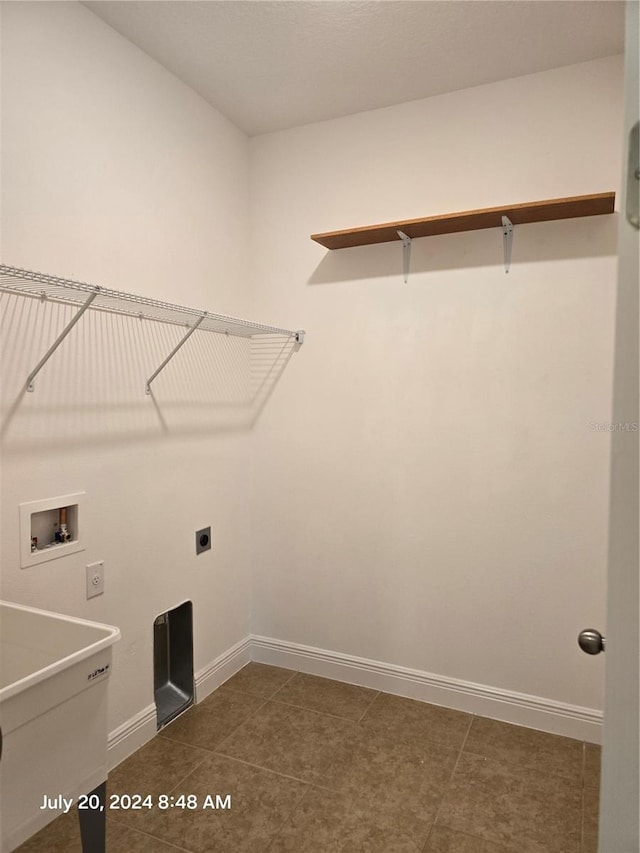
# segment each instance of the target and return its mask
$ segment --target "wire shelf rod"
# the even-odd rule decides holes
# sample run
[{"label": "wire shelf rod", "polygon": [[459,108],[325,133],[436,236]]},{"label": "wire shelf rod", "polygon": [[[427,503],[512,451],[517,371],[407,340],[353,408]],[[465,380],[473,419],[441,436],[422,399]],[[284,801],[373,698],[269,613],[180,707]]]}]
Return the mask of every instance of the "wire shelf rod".
[{"label": "wire shelf rod", "polygon": [[303,344],[305,332],[301,330],[294,331],[252,322],[243,319],[196,309],[38,272],[0,264],[0,292],[78,308],[77,312],[59,335],[26,380],[26,391],[33,391],[33,381],[35,377],[88,309],[159,323],[182,326],[188,330],[174,349],[145,383],[145,391],[149,395],[151,383],[196,330],[249,339],[268,349],[284,337],[289,340],[294,340],[296,350]]},{"label": "wire shelf rod", "polygon": [[0,291],[43,300],[73,305],[81,308],[90,293],[95,294],[92,309],[163,323],[192,326],[193,322],[206,313],[206,319],[198,326],[201,330],[243,337],[274,334],[296,336],[298,332],[257,323],[243,319],[192,308],[63,278],[0,264]]}]

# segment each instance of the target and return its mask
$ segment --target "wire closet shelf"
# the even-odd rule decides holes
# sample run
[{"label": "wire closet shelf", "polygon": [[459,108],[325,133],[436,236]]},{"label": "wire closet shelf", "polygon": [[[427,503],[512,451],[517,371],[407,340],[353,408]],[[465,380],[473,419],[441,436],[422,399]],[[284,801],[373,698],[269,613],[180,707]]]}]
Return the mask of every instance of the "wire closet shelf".
[{"label": "wire closet shelf", "polygon": [[26,387],[28,391],[33,391],[33,379],[88,308],[95,310],[154,322],[186,327],[187,331],[183,338],[146,383],[145,390],[149,393],[151,383],[195,330],[246,338],[275,335],[293,339],[297,345],[303,344],[304,330],[295,331],[256,323],[247,320],[152,299],[99,286],[0,264],[0,292],[72,306],[79,309],[37,366],[28,377]]},{"label": "wire closet shelf", "polygon": [[264,325],[237,318],[191,308],[72,280],[0,264],[0,291],[71,305],[81,309],[91,295],[96,294],[90,305],[92,309],[159,322],[190,327],[200,318],[204,318],[199,326],[200,330],[245,337],[263,334],[276,334],[296,337],[300,332]]}]

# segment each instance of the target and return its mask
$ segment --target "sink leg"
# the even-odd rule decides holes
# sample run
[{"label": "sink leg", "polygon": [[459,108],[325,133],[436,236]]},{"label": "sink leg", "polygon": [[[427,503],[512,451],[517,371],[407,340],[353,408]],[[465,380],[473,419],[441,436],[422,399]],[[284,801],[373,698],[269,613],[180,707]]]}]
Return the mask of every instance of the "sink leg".
[{"label": "sink leg", "polygon": [[106,853],[106,780],[90,792],[89,797],[99,797],[100,808],[79,810],[82,847],[83,853]]}]

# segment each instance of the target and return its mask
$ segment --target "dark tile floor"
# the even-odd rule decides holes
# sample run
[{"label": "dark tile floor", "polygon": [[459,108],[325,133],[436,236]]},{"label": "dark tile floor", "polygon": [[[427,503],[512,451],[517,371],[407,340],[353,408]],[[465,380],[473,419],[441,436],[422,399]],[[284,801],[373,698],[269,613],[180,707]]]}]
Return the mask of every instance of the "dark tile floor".
[{"label": "dark tile floor", "polygon": [[[152,795],[153,808],[108,810],[107,837],[109,853],[170,853],[177,850],[192,853],[421,853],[597,853],[599,748],[593,745],[375,691],[252,662],[201,703],[187,711],[109,775],[108,794]],[[77,814],[72,811],[47,827],[19,848],[22,853],[74,853],[80,849]],[[196,808],[159,809],[157,797],[191,795]],[[231,808],[208,808],[205,804],[222,806],[231,794]]]}]

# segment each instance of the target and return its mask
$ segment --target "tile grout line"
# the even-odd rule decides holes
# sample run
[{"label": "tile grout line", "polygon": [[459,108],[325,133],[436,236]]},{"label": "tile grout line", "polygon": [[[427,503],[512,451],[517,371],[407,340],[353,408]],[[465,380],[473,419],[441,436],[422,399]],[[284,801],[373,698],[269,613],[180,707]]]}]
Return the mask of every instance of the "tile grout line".
[{"label": "tile grout line", "polygon": [[191,707],[198,708],[203,707],[210,699],[221,691],[223,695],[229,692],[233,693],[237,693],[243,696],[251,697],[257,699],[261,699],[268,702],[274,694],[267,696],[263,694],[246,690],[239,690],[234,687],[229,687],[225,684],[224,684],[208,695],[204,701]]},{"label": "tile grout line", "polygon": [[[206,753],[189,771],[185,776],[180,778],[173,786],[168,789],[165,793],[169,794],[173,792],[207,760],[210,751],[201,747],[197,747],[192,744],[187,744],[183,742],[171,739],[163,735],[157,734],[156,737],[162,737],[171,743],[186,747],[197,751]],[[144,750],[144,746],[140,748]],[[107,785],[108,783],[108,776],[107,778]],[[149,741],[150,744],[153,741]],[[134,756],[137,753],[133,753]]]},{"label": "tile grout line", "polygon": [[271,849],[278,836],[287,823],[293,816],[304,801],[310,795],[313,788],[313,784],[307,783],[308,787],[297,802],[293,807],[288,815],[284,818],[282,822],[273,833],[270,839],[268,851]]},{"label": "tile grout line", "polygon": [[[221,689],[225,688],[246,695],[250,695],[259,698],[265,698],[264,694],[254,692],[250,690],[229,686],[229,682],[245,669],[249,664],[254,663],[260,666],[269,666],[264,664],[259,664],[253,661],[249,661],[245,666],[215,689],[207,698],[213,695]],[[266,699],[269,700],[288,684],[299,672],[295,670],[286,670],[291,673],[285,682],[274,690]]]},{"label": "tile grout line", "polygon": [[[194,770],[201,766],[202,763],[215,754],[216,748],[211,749],[207,747],[200,746],[196,746],[192,743],[174,738],[170,738],[167,736],[162,736],[166,740],[174,744],[199,750],[207,753],[199,763],[187,775],[184,779],[188,778]],[[174,790],[177,785],[171,788],[169,792]],[[181,781],[185,781],[182,778]]]},{"label": "tile grout line", "polygon": [[[353,725],[358,725],[357,721],[351,720],[345,717],[341,717],[333,714],[302,706],[294,705],[290,703],[283,702],[274,698],[270,698],[259,708],[253,713],[257,713],[267,702],[272,702],[283,707],[302,711],[317,716],[330,718],[332,720],[336,720]],[[249,718],[243,722],[247,722]]]},{"label": "tile grout line", "polygon": [[245,695],[251,695],[255,698],[260,698],[264,700],[246,719],[241,722],[230,731],[225,736],[213,749],[210,749],[170,738],[168,735],[160,733],[155,736],[163,737],[171,742],[176,743],[196,749],[202,750],[208,753],[192,770],[167,792],[172,792],[188,778],[211,755],[217,754],[220,746],[265,706],[270,700],[269,698],[259,697],[254,694],[242,694]]},{"label": "tile grout line", "polygon": [[[489,842],[481,837],[469,832],[465,830],[455,829],[441,825],[439,826],[441,828],[460,836],[464,836],[465,839],[470,839],[482,846],[483,845],[489,843],[493,848],[497,842]],[[429,853],[427,847],[432,837],[433,832],[436,828],[434,824],[430,831],[429,837],[424,848],[422,849],[421,853]],[[513,853],[513,848],[504,847],[500,842],[499,847],[499,853]],[[477,846],[476,849],[480,849]]]},{"label": "tile grout line", "polygon": [[360,724],[367,713],[369,711],[376,700],[381,694],[381,691],[377,691],[375,695],[365,710],[356,722]]},{"label": "tile grout line", "polygon": [[211,751],[214,752],[244,725],[255,716],[255,715],[271,700],[267,698],[247,717],[236,726],[229,732],[225,736],[215,748]]},{"label": "tile grout line", "polygon": [[[202,760],[189,771],[185,777],[183,777],[171,787],[167,789],[164,794],[169,795],[177,790],[194,772],[200,768],[209,757],[209,755],[204,755]],[[109,807],[107,807],[107,812],[106,817],[124,827],[140,832],[140,830],[121,820],[114,818],[109,815]],[[184,850],[188,853],[194,853],[184,848],[178,848],[176,849]],[[183,746],[186,744],[176,741],[172,741],[172,743],[179,743]],[[121,814],[127,815],[129,812],[123,810]],[[157,840],[157,836],[149,836],[156,840]],[[160,796],[159,794],[154,796]],[[148,834],[147,832],[142,834]]]},{"label": "tile grout line", "polygon": [[277,771],[262,765],[255,764],[247,761],[216,750],[212,755],[218,756],[231,761],[265,772],[300,783],[310,786],[316,784],[307,780]]},{"label": "tile grout line", "polygon": [[[312,783],[316,787],[328,791],[334,791],[334,789],[328,786],[323,784],[323,779],[333,766],[338,756],[334,755],[318,780]],[[447,742],[443,740],[434,740],[427,737],[424,742],[443,749],[454,751],[456,749]],[[476,715],[469,714],[466,712],[462,712],[473,718],[469,722],[468,728],[463,739],[459,754],[453,769],[451,779],[456,768],[464,745],[470,732],[471,726]],[[375,700],[376,696],[367,709],[361,716],[359,721],[355,724],[360,728],[360,724],[366,714]],[[395,742],[393,736],[386,733],[382,733],[382,737],[391,743]],[[388,695],[382,691],[378,691],[378,695]]]},{"label": "tile grout line", "polygon": [[433,820],[423,851],[425,851],[433,833],[444,802],[451,785],[464,750],[464,747],[468,739],[473,723],[476,718],[476,715],[471,715],[472,717],[469,723],[467,731],[462,741],[456,761],[449,780],[444,790],[443,795]]},{"label": "tile grout line", "polygon": [[[212,756],[219,755],[229,760],[237,762],[256,769],[275,774],[282,777],[311,786],[317,783],[279,772],[267,767],[242,760],[223,751],[223,747],[226,741],[270,702],[308,712],[314,715],[338,720],[351,725],[358,725],[359,721],[354,721],[349,719],[280,701],[275,698],[280,691],[299,673],[295,670],[289,679],[271,695],[266,698],[257,694],[238,690],[231,687],[226,689],[264,700],[247,718],[240,723],[222,739],[218,745],[211,749],[175,739],[163,732],[157,735],[173,742],[193,748],[203,750]],[[185,781],[209,756],[205,756],[201,762],[185,777],[178,782],[169,792],[173,791]],[[380,693],[378,690],[375,695],[359,719],[362,719]],[[324,775],[333,763],[334,759],[330,760],[322,775]],[[319,783],[316,787],[322,787]]]},{"label": "tile grout line", "polygon": [[564,782],[582,790],[584,786],[580,782],[576,782],[572,777],[563,775],[533,766],[527,765],[522,765],[514,761],[510,761],[497,757],[469,750],[465,753],[470,756],[481,759],[485,762],[499,765],[512,775],[516,775],[519,773],[524,773],[528,776],[550,777]]},{"label": "tile grout line", "polygon": [[[311,782],[258,765],[239,759],[218,751],[217,746],[215,751],[206,750],[208,754],[182,779],[165,792],[169,794],[175,791],[210,757],[218,756],[226,760],[244,765],[260,771],[272,774],[304,785],[307,789],[303,793],[300,799],[294,806],[291,811],[274,833],[270,843],[274,840],[276,835],[281,829],[309,792],[313,786]],[[121,820],[108,817],[119,825],[147,836],[157,841],[159,837],[140,830]],[[175,847],[175,849],[188,853],[194,853],[194,851],[180,847]],[[160,838],[165,843],[170,843]],[[261,707],[269,700],[266,700]],[[177,740],[172,742],[179,743]]]},{"label": "tile grout line", "polygon": [[[304,791],[300,799],[293,807],[291,811],[283,820],[281,825],[275,831],[270,843],[274,840],[276,835],[281,829],[313,787],[313,783],[303,779],[276,771],[269,768],[236,758],[223,752],[219,751],[219,746],[214,748],[214,750],[209,750],[202,747],[194,747],[190,744],[184,744],[179,741],[171,741],[177,743],[206,751],[208,754],[182,779],[167,791],[168,794],[177,790],[208,758],[216,756],[232,762],[235,762],[248,767],[302,784],[307,790]],[[135,829],[130,825],[118,819],[113,821],[128,829]],[[260,707],[256,709],[255,713],[271,700],[266,699]],[[175,847],[185,853],[194,853],[184,848]],[[148,833],[141,833],[157,840],[158,837]],[[138,832],[142,831],[138,829],[134,830]]]},{"label": "tile grout line", "polygon": [[[199,763],[184,777],[175,785],[169,789],[168,793],[172,792],[191,776],[193,772],[197,769],[209,758],[216,755],[222,755],[228,759],[233,757],[220,751],[220,747],[239,729],[271,700],[267,699],[248,717],[240,723],[231,731],[212,749],[206,747],[198,746],[191,743],[170,738],[166,735],[157,735],[174,743],[203,751],[207,753]],[[268,768],[263,768],[258,765],[250,765],[262,770]]]},{"label": "tile grout line", "polygon": [[[422,853],[426,853],[428,845],[435,829],[444,801],[453,781],[454,776],[463,753],[480,759],[485,762],[495,763],[505,768],[508,772],[512,772],[512,765],[508,762],[504,762],[499,759],[488,757],[479,753],[469,751],[465,752],[465,746],[470,734],[471,728],[475,719],[481,719],[480,715],[474,714],[464,739],[453,771],[437,812]],[[575,781],[563,776],[552,774],[558,780],[568,784],[572,784],[581,792],[581,807],[580,846],[576,853],[585,853],[584,848],[584,796],[586,788],[580,781],[575,785]],[[466,831],[440,824],[444,828],[460,832],[481,842],[487,840]],[[586,753],[585,742],[583,746]],[[530,767],[527,772],[531,773]]]},{"label": "tile grout line", "polygon": [[312,676],[312,677],[345,685],[373,692],[374,696],[370,701],[365,709],[356,720],[343,716],[329,712],[321,711],[278,698],[278,694],[288,685],[294,680],[297,675],[303,675],[307,674],[300,671],[293,671],[291,677],[268,698],[271,700],[284,705],[318,713],[334,718],[349,721],[347,722],[359,723],[370,708],[381,692],[355,684],[351,684],[348,682],[341,682],[321,676]]},{"label": "tile grout line", "polygon": [[301,705],[298,705],[291,702],[286,702],[274,697],[269,700],[285,706],[317,714],[357,725],[366,713],[370,706],[362,713],[358,719],[354,720],[354,719],[325,711],[321,711]]},{"label": "tile grout line", "polygon": [[265,772],[303,784],[306,788],[302,795],[274,832],[270,840],[268,849],[270,849],[287,822],[291,819],[294,814],[308,796],[310,796],[313,789],[321,786],[303,779],[286,774],[227,755],[223,753],[216,753],[228,760],[239,763],[260,771]]},{"label": "tile grout line", "polygon": [[291,671],[292,674],[290,676],[280,687],[275,690],[275,691],[269,698],[273,699],[275,696],[299,674],[299,671]]},{"label": "tile grout line", "polygon": [[[322,780],[332,768],[338,759],[338,752],[340,748],[340,744],[335,748],[335,753],[330,758],[319,779],[314,784],[323,790],[333,790],[322,785]],[[375,700],[380,694],[379,690],[376,695],[357,721],[353,722],[353,725],[360,728],[360,723]]]},{"label": "tile grout line", "polygon": [[170,842],[163,838],[161,838],[150,833],[131,826],[127,824],[112,818],[109,818],[109,820],[126,829],[155,841],[159,840],[164,844],[176,850],[182,851],[182,853],[194,853],[193,849],[178,846]]},{"label": "tile grout line", "polygon": [[[294,680],[297,675],[302,675],[306,674],[299,671],[294,671],[291,677],[269,697],[270,701],[274,701],[280,704],[320,714],[358,724],[366,712],[367,712],[381,691],[375,691],[375,695],[367,707],[357,720],[324,711],[318,711],[309,707],[282,700],[277,698],[278,694],[289,684]],[[318,678],[322,678],[328,681],[336,681],[333,679],[326,679],[320,676],[312,676]],[[355,687],[361,687],[361,685],[348,685]],[[337,682],[335,683],[342,684],[347,682]],[[365,690],[369,690],[369,688],[361,688]]]}]

